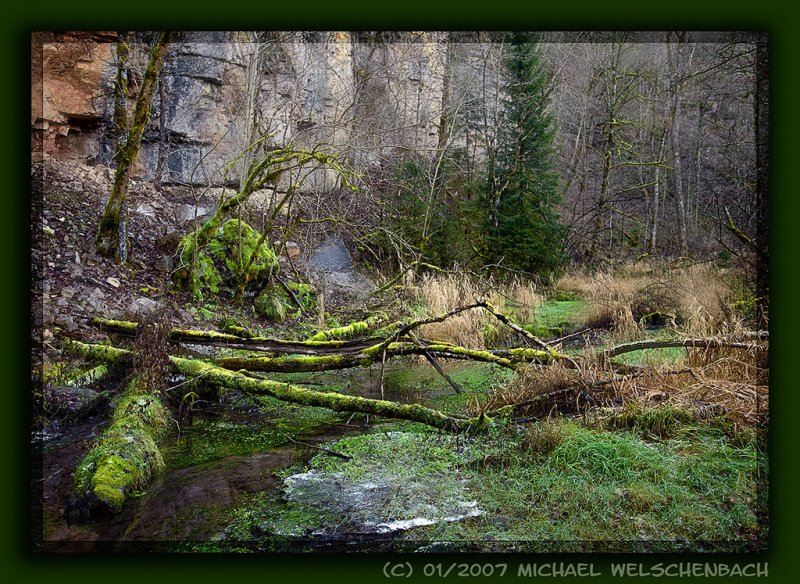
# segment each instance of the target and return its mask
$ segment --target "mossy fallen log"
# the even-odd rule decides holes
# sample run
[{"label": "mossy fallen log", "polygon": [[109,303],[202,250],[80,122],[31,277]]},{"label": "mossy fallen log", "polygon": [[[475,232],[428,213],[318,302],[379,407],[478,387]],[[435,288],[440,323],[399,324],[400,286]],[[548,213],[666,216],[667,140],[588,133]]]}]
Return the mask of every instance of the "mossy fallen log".
[{"label": "mossy fallen log", "polygon": [[309,338],[309,341],[324,341],[353,339],[379,327],[386,319],[385,315],[373,315],[362,321],[353,322],[345,326],[333,328],[319,332]]},{"label": "mossy fallen log", "polygon": [[[215,346],[238,349],[276,353],[322,354],[360,351],[372,345],[381,339],[345,340],[318,340],[292,341],[248,334],[244,329],[240,329],[243,334],[236,334],[237,330],[229,328],[229,332],[204,331],[185,329],[171,329],[169,337],[170,342]],[[139,326],[137,322],[114,320],[95,317],[90,320],[90,324],[105,332],[127,336],[135,336]]]},{"label": "mossy fallen log", "polygon": [[[214,361],[218,366],[236,370],[242,369],[265,372],[310,372],[366,366],[381,360],[385,350],[387,358],[402,355],[423,355],[426,351],[437,357],[487,362],[508,368],[513,368],[522,363],[548,363],[555,359],[564,359],[563,355],[552,350],[525,348],[492,351],[467,348],[432,340],[420,339],[425,345],[424,349],[412,342],[395,341],[396,333],[385,339],[366,339],[353,341],[327,340],[288,341],[263,337],[241,337],[226,333],[173,329],[170,333],[170,341],[213,345],[229,348],[276,353],[288,353],[292,355],[277,357],[231,357]],[[96,317],[89,322],[103,331],[133,336],[139,328],[136,322],[108,320]],[[402,326],[397,332],[411,332],[420,322],[429,323],[436,319],[428,319]]]},{"label": "mossy fallen log", "polygon": [[[283,401],[310,406],[322,407],[341,412],[357,412],[418,422],[450,432],[483,432],[495,422],[490,418],[483,416],[472,418],[458,418],[418,404],[404,404],[383,400],[378,400],[329,392],[317,391],[282,382],[252,378],[243,371],[232,371],[204,361],[170,356],[170,362],[182,374],[188,378],[201,379],[206,383],[230,389],[235,389],[252,396],[267,395]],[[129,352],[118,348],[116,353],[108,352],[104,346],[93,345],[72,341],[65,346],[74,352],[88,358],[109,359],[117,358]]]},{"label": "mossy fallen log", "polygon": [[201,376],[207,382],[231,389],[237,389],[249,395],[267,395],[283,401],[309,406],[323,407],[340,412],[357,412],[418,422],[450,432],[483,432],[494,423],[490,418],[483,416],[465,419],[453,417],[436,410],[417,404],[405,404],[384,400],[379,400],[330,392],[321,392],[281,382],[252,378],[242,373],[223,369],[202,361],[171,357],[172,361],[184,375]]},{"label": "mossy fallen log", "polygon": [[478,361],[489,363],[512,369],[522,364],[539,363],[550,363],[553,359],[550,353],[530,348],[524,348],[502,351],[500,355],[488,350],[479,350],[432,342],[426,342],[424,346],[409,342],[395,342],[387,345],[377,344],[358,352],[323,355],[294,355],[274,357],[230,357],[213,360],[214,365],[225,369],[280,373],[316,372],[368,366],[397,356],[430,354],[436,357]]},{"label": "mossy fallen log", "polygon": [[[69,520],[75,522],[83,522],[95,516],[117,512],[132,495],[146,486],[154,474],[161,470],[163,462],[157,443],[166,432],[170,418],[168,411],[155,393],[150,392],[134,379],[126,391],[115,400],[111,422],[77,467],[74,475],[72,491],[69,498],[67,511]],[[103,348],[97,348],[83,354],[115,360],[111,353]]]},{"label": "mossy fallen log", "polygon": [[109,367],[105,364],[101,364],[75,377],[68,379],[64,384],[71,387],[83,387],[98,382],[109,373]]}]

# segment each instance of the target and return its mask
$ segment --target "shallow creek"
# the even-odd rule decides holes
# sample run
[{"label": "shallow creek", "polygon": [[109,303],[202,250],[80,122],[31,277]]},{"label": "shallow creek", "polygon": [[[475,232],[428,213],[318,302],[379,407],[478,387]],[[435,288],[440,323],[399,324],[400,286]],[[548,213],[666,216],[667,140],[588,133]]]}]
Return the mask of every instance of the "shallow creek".
[{"label": "shallow creek", "polygon": [[[280,497],[285,484],[277,473],[293,467],[300,467],[321,451],[315,448],[346,436],[366,432],[363,415],[349,422],[346,415],[334,423],[306,424],[301,432],[293,436],[299,443],[278,438],[278,445],[245,455],[226,455],[192,465],[171,465],[172,453],[192,454],[193,429],[209,423],[241,432],[243,428],[264,428],[271,420],[282,422],[277,414],[250,409],[216,405],[195,416],[194,424],[179,437],[174,432],[162,449],[165,453],[167,468],[148,485],[146,492],[128,501],[122,511],[111,517],[98,518],[85,525],[69,525],[65,511],[74,469],[107,422],[98,416],[57,433],[45,436],[42,461],[43,528],[45,549],[56,551],[138,551],[144,549],[164,549],[165,543],[206,541],[221,533],[230,521],[232,511],[257,494]],[[349,392],[380,399],[381,392],[375,371],[357,370],[348,375]],[[407,401],[412,396],[386,386],[384,398]]]}]

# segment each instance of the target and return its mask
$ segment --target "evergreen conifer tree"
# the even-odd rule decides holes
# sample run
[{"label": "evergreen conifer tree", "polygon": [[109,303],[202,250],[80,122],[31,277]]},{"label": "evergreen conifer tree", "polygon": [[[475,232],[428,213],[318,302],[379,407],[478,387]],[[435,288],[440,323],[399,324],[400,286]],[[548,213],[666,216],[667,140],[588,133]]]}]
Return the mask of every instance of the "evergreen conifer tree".
[{"label": "evergreen conifer tree", "polygon": [[494,261],[501,261],[504,266],[548,277],[564,266],[566,256],[563,247],[564,228],[560,221],[558,206],[560,199],[558,177],[552,167],[552,119],[547,111],[546,74],[541,64],[537,46],[531,34],[517,32],[509,35],[503,48],[506,77],[498,135],[498,151],[492,168],[488,169],[486,240],[486,255]]}]

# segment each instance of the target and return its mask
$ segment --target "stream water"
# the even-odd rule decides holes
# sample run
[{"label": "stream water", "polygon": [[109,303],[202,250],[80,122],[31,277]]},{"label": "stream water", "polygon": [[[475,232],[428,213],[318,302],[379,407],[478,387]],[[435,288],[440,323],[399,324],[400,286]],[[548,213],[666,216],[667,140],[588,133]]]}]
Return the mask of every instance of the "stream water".
[{"label": "stream water", "polygon": [[[227,456],[181,468],[169,467],[148,485],[146,492],[127,502],[121,512],[109,517],[98,518],[85,525],[70,525],[65,512],[74,470],[106,423],[101,417],[95,417],[45,438],[42,459],[42,482],[44,537],[43,548],[52,551],[139,551],[143,549],[164,549],[165,543],[206,541],[221,532],[230,520],[231,511],[253,495],[267,493],[279,496],[284,484],[277,472],[305,463],[320,451],[313,448],[365,430],[363,423],[325,423],[308,428],[295,438],[303,443],[289,442],[251,454]],[[260,412],[216,406],[196,417],[195,425],[211,418],[216,423],[244,426],[269,423],[269,417]],[[381,398],[381,392],[373,371],[361,370],[350,373],[350,390],[366,397]],[[386,389],[386,398],[405,402],[409,396]],[[176,444],[173,436],[167,448]],[[191,448],[191,442],[182,446]]]}]

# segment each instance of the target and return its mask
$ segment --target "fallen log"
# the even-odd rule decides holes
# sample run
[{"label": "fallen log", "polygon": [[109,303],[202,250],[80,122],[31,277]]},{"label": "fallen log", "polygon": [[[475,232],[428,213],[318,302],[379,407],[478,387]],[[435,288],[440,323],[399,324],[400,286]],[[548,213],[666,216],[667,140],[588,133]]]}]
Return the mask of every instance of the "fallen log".
[{"label": "fallen log", "polygon": [[[111,423],[76,468],[72,490],[68,501],[67,514],[71,522],[83,522],[95,516],[119,511],[127,499],[147,484],[152,476],[163,467],[163,461],[157,443],[167,430],[170,418],[168,411],[155,393],[150,392],[135,378],[129,385],[127,390],[115,401]],[[108,351],[100,349],[95,353],[116,360]]]},{"label": "fallen log", "polygon": [[[260,357],[255,360],[236,357],[217,361],[218,365],[226,368],[276,372],[308,372],[364,366],[375,362],[378,355],[413,354],[429,354],[436,357],[485,361],[512,368],[523,362],[547,363],[558,359],[577,369],[577,363],[569,356],[558,352],[508,319],[486,302],[477,303],[457,308],[444,314],[407,323],[395,323],[396,331],[385,338],[354,340],[325,340],[331,337],[346,336],[364,332],[382,320],[378,316],[340,328],[322,332],[305,341],[291,341],[262,337],[242,337],[227,333],[174,329],[170,332],[169,341],[273,353],[308,355],[309,359]],[[439,323],[457,314],[475,308],[483,308],[532,342],[539,345],[541,349],[523,348],[501,351],[489,351],[465,348],[437,341],[423,341],[425,348],[421,349],[416,342],[402,344],[401,338],[411,339],[414,330],[427,324]],[[133,336],[138,329],[138,323],[94,317],[89,323],[104,331]]]},{"label": "fallen log", "polygon": [[662,348],[705,348],[720,347],[738,349],[750,349],[759,348],[759,345],[753,343],[734,341],[724,337],[709,337],[707,338],[669,339],[655,339],[638,341],[624,344],[605,350],[601,352],[601,358],[606,360],[619,355],[639,350]]},{"label": "fallen log", "polygon": [[427,341],[424,346],[408,342],[395,342],[385,346],[381,343],[356,353],[350,353],[319,355],[291,355],[276,357],[233,357],[219,358],[212,361],[214,365],[225,369],[280,373],[315,372],[368,366],[396,356],[429,354],[441,358],[468,360],[490,363],[507,368],[514,369],[524,364],[553,362],[553,358],[550,353],[530,348],[522,348],[499,351],[478,350]]},{"label": "fallen log", "polygon": [[[483,415],[472,418],[458,418],[418,404],[402,404],[394,402],[313,390],[282,382],[252,378],[241,372],[232,371],[201,360],[170,356],[169,360],[178,371],[188,378],[201,379],[207,383],[230,389],[236,389],[250,396],[267,395],[283,401],[310,406],[322,407],[341,412],[357,412],[423,423],[432,427],[454,433],[486,431],[494,423],[493,419]],[[129,351],[121,349],[109,350],[108,346],[87,344],[72,340],[64,344],[69,350],[88,358],[116,361],[130,355]]]},{"label": "fallen log", "polygon": [[[382,339],[344,340],[316,340],[294,341],[257,336],[242,336],[230,333],[221,333],[214,331],[202,331],[186,329],[171,329],[169,338],[170,342],[226,347],[224,348],[277,353],[288,353],[307,354],[311,355],[361,351]],[[135,336],[139,326],[137,322],[114,320],[95,317],[90,320],[90,324],[105,332],[129,336]]]},{"label": "fallen log", "polygon": [[352,339],[363,333],[376,329],[382,323],[386,321],[385,315],[373,315],[362,321],[352,322],[345,326],[333,328],[321,331],[317,333],[308,339],[310,341],[322,341],[343,340]]}]

